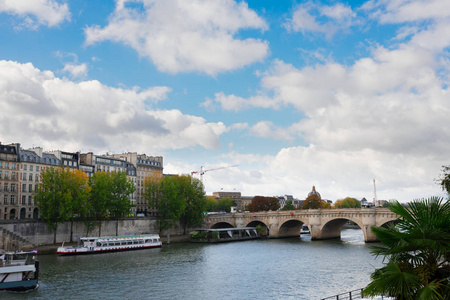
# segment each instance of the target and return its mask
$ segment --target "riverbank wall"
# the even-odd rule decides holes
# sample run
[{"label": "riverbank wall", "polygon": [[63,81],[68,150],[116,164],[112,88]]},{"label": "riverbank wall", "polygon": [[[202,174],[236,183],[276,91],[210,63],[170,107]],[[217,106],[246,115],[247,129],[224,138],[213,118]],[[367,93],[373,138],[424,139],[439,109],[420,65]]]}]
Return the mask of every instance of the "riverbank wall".
[{"label": "riverbank wall", "polygon": [[[48,228],[44,221],[37,220],[0,220],[0,249],[13,250],[36,247],[40,247],[53,244],[54,240],[54,232]],[[141,217],[142,218],[129,218],[118,221],[118,235],[132,235],[148,233],[159,233],[157,219]],[[56,243],[59,244],[70,241],[72,226],[72,241],[76,242],[79,238],[87,236],[87,231],[83,222],[73,222],[73,227],[70,222],[66,222],[58,225],[56,232]],[[92,231],[89,232],[89,236],[116,236],[116,220],[101,221],[101,232],[99,232],[99,226],[95,226]],[[183,228],[178,223],[170,231],[161,233],[161,238],[167,234],[174,235],[183,235]]]}]

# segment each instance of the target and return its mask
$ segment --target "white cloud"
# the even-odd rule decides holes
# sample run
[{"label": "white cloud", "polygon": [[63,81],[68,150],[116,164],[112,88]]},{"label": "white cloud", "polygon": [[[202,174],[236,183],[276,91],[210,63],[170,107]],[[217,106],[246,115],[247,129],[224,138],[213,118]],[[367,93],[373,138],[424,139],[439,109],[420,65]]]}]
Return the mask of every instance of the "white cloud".
[{"label": "white cloud", "polygon": [[288,129],[283,128],[275,126],[271,121],[260,121],[250,128],[249,133],[256,136],[266,138],[271,138],[277,140],[292,140],[293,138],[291,134]]},{"label": "white cloud", "polygon": [[87,76],[87,64],[85,63],[78,64],[72,63],[65,63],[62,71],[70,74],[72,78],[83,78]]},{"label": "white cloud", "polygon": [[[144,89],[136,87],[132,89],[115,88],[106,86],[95,80],[76,82],[56,77],[49,71],[41,71],[29,63],[25,64],[9,61],[0,61],[0,102],[2,106],[0,113],[1,124],[0,129],[2,142],[19,141],[25,145],[38,145],[50,150],[62,146],[70,152],[82,149],[101,153],[107,151],[125,151],[130,150],[147,153],[158,153],[167,149],[177,149],[200,146],[209,149],[213,149],[219,147],[219,136],[229,129],[222,123],[208,123],[204,118],[183,114],[177,110],[162,110],[152,109],[151,104],[166,98],[171,89],[163,86]],[[21,131],[16,129],[19,124]]]},{"label": "white cloud", "polygon": [[[300,198],[304,198],[314,184],[324,197],[333,200],[348,196],[372,198],[372,178],[377,179],[378,199],[409,201],[416,198],[444,194],[434,180],[439,174],[442,165],[448,165],[448,155],[450,151],[449,94],[448,48],[450,44],[447,21],[439,16],[426,28],[419,30],[403,28],[403,34],[410,37],[409,42],[388,47],[379,46],[372,49],[371,56],[358,59],[351,65],[343,65],[330,61],[300,69],[277,59],[261,80],[261,88],[254,97],[246,98],[218,93],[212,103],[225,109],[238,111],[255,107],[286,109],[293,107],[304,114],[304,118],[284,129],[274,123],[262,122],[248,129],[259,136],[273,139],[277,132],[283,132],[288,136],[300,135],[309,146],[284,148],[275,156],[253,157],[249,167],[243,170],[246,159],[245,155],[230,155],[230,159],[241,165],[240,173],[233,176],[234,184],[247,194],[263,194],[267,195],[291,193]],[[251,176],[253,170],[258,171],[261,176]],[[262,103],[254,101],[256,97],[266,100]]]},{"label": "white cloud", "polygon": [[285,25],[289,30],[305,33],[310,32],[324,34],[327,38],[331,38],[338,30],[345,30],[352,26],[355,23],[356,15],[349,6],[338,3],[332,6],[322,5],[310,1],[303,4],[298,5],[294,10],[292,17]]},{"label": "white cloud", "polygon": [[252,38],[242,39],[237,39],[233,37],[239,30],[248,29],[258,29],[265,30],[268,26],[254,11],[250,10],[245,2],[236,3],[232,0],[197,0],[193,1],[173,0],[137,1],[142,4],[142,9],[128,6],[130,0],[117,1],[115,11],[109,18],[109,24],[102,28],[98,26],[86,27],[85,32],[87,45],[108,40],[123,43],[133,48],[142,56],[149,58],[160,71],[172,73],[185,72],[201,72],[211,75],[236,69],[262,60],[268,55],[268,46],[267,42]]},{"label": "white cloud", "polygon": [[381,23],[400,23],[418,21],[430,19],[437,19],[448,18],[450,15],[450,2],[446,0],[419,0],[415,1],[399,0],[394,1],[390,0],[373,0],[365,3],[362,7],[362,9],[369,11],[372,17],[380,20]]},{"label": "white cloud", "polygon": [[0,2],[0,13],[2,12],[19,16],[23,19],[23,23],[16,27],[16,29],[27,28],[32,29],[36,29],[41,25],[52,27],[58,25],[66,20],[70,20],[70,15],[68,3],[60,3],[54,0],[30,0],[26,1],[8,0],[4,0]]}]

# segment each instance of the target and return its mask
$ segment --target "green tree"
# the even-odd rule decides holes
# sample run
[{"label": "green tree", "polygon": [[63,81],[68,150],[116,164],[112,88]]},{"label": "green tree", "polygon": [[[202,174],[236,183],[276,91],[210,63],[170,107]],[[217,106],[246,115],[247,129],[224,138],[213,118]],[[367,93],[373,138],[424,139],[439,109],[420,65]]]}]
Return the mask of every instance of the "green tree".
[{"label": "green tree", "polygon": [[185,208],[182,214],[181,219],[183,224],[184,230],[185,235],[188,227],[200,225],[203,221],[203,212],[206,206],[206,202],[204,190],[203,185],[199,179],[194,178],[191,176],[182,175],[184,176],[176,176],[173,178],[177,181],[178,197],[184,200],[185,204]]},{"label": "green tree", "polygon": [[354,198],[349,197],[339,200],[336,201],[335,206],[337,208],[361,208],[361,202]]},{"label": "green tree", "polygon": [[287,200],[285,206],[280,210],[284,211],[291,210],[295,210],[295,206],[293,204],[292,200]]},{"label": "green tree", "polygon": [[416,200],[409,204],[409,209],[394,201],[390,206],[390,210],[399,215],[398,224],[386,227],[373,227],[372,230],[383,245],[374,247],[372,253],[378,256],[382,256],[388,261],[385,266],[377,270],[371,275],[372,281],[363,291],[363,296],[373,296],[386,295],[400,299],[425,299],[429,300],[440,299],[450,299],[450,211],[450,201],[444,202],[442,198],[432,197],[428,199]]},{"label": "green tree", "polygon": [[217,201],[214,197],[208,196],[204,197],[206,198],[205,201],[206,201],[204,210],[207,212],[211,212],[218,211],[217,206]]},{"label": "green tree", "polygon": [[247,207],[248,210],[252,212],[264,211],[268,211],[270,210],[275,211],[279,209],[280,207],[279,200],[275,197],[274,197],[255,196],[252,200],[252,201]]},{"label": "green tree", "polygon": [[109,203],[111,194],[111,190],[112,184],[110,175],[105,172],[101,171],[93,174],[89,179],[89,185],[91,189],[91,193],[88,200],[89,210],[86,216],[87,220],[87,223],[92,222],[92,221],[97,223],[99,228],[99,236],[101,236],[101,222],[107,218],[109,213]]},{"label": "green tree", "polygon": [[88,201],[90,194],[90,188],[88,184],[88,177],[85,172],[77,169],[72,169],[74,170],[70,170],[69,183],[69,188],[71,192],[72,197],[71,206],[72,215],[70,221],[71,221],[70,238],[70,242],[74,241],[73,240],[73,223],[75,218],[82,219],[87,213],[88,205]]},{"label": "green tree", "polygon": [[224,211],[229,213],[231,210],[232,205],[233,207],[233,200],[229,197],[224,197],[217,200],[217,203],[215,211]]},{"label": "green tree", "polygon": [[111,172],[107,174],[110,176],[110,185],[111,183],[110,195],[108,203],[108,209],[110,217],[116,219],[116,237],[118,234],[118,225],[119,219],[122,219],[130,213],[131,207],[134,207],[128,197],[135,192],[135,186],[133,182],[128,179],[125,172]]},{"label": "green tree", "polygon": [[446,191],[450,196],[450,166],[443,166],[442,168],[442,172],[441,177],[439,180],[440,185],[441,185],[443,190]]},{"label": "green tree", "polygon": [[158,213],[158,225],[160,233],[164,230],[170,229],[182,216],[184,212],[186,203],[184,198],[180,197],[176,176],[160,176],[155,174],[155,175],[147,178],[144,184],[144,196],[151,207],[156,209]]},{"label": "green tree", "polygon": [[71,181],[71,174],[68,168],[48,168],[41,173],[41,182],[38,186],[37,192],[35,194],[35,200],[37,203],[41,216],[45,221],[49,229],[54,231],[54,243],[56,243],[56,234],[58,225],[73,218],[73,198],[70,181]]}]

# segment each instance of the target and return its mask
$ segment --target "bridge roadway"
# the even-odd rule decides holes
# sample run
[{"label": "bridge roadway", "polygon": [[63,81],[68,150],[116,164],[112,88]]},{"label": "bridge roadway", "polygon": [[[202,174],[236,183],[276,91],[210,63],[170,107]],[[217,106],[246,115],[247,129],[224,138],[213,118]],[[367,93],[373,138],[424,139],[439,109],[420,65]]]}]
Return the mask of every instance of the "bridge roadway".
[{"label": "bridge roadway", "polygon": [[379,227],[396,220],[398,216],[386,208],[348,208],[346,209],[317,209],[286,211],[224,214],[215,214],[206,216],[204,222],[204,228],[210,229],[217,228],[222,228],[255,227],[259,225],[263,226],[270,238],[294,237],[299,236],[302,225],[306,224],[310,230],[312,240],[330,239],[339,238],[343,227],[348,221],[353,221],[362,229],[364,236],[366,242],[377,242],[375,235],[371,232],[371,227]]}]

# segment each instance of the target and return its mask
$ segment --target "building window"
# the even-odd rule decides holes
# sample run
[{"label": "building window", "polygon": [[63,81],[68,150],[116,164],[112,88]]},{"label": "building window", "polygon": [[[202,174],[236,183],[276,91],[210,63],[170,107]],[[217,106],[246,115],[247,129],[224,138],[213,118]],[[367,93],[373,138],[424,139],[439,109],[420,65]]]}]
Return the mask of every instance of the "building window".
[{"label": "building window", "polygon": [[39,167],[37,165],[35,168],[36,172],[39,172]]},{"label": "building window", "polygon": [[31,172],[29,175],[29,180],[32,181],[33,179],[33,175]]},{"label": "building window", "polygon": [[20,204],[25,205],[26,203],[26,196],[24,195],[22,195],[22,203]]},{"label": "building window", "polygon": [[4,198],[4,204],[7,205],[8,203],[8,195],[5,195]]},{"label": "building window", "polygon": [[23,166],[23,170],[27,170],[27,165],[25,163]]},{"label": "building window", "polygon": [[14,205],[15,203],[15,195],[11,195],[11,205]]},{"label": "building window", "polygon": [[5,183],[4,185],[4,189],[3,189],[6,193],[8,190],[8,183]]},{"label": "building window", "polygon": [[12,169],[16,169],[16,164],[14,163],[12,163]]},{"label": "building window", "polygon": [[32,184],[29,184],[29,192],[32,192],[33,191]]},{"label": "building window", "polygon": [[8,171],[5,171],[4,174],[4,179],[9,179]]},{"label": "building window", "polygon": [[26,181],[27,179],[27,173],[23,173],[23,180]]},{"label": "building window", "polygon": [[11,192],[15,192],[15,184],[11,184]]},{"label": "building window", "polygon": [[2,168],[2,162],[0,162],[0,168]]},{"label": "building window", "polygon": [[5,162],[5,168],[8,169],[9,167],[9,163],[7,162]]},{"label": "building window", "polygon": [[2,177],[2,171],[0,171],[0,180]]},{"label": "building window", "polygon": [[16,174],[17,173],[13,172],[11,174],[11,179],[14,180],[16,179]]},{"label": "building window", "polygon": [[29,196],[28,201],[28,205],[32,205],[32,196]]},{"label": "building window", "polygon": [[27,191],[26,188],[26,184],[23,184],[22,187],[22,192],[26,192]]}]

